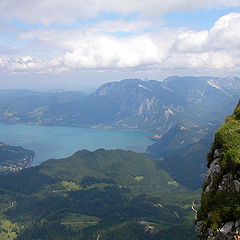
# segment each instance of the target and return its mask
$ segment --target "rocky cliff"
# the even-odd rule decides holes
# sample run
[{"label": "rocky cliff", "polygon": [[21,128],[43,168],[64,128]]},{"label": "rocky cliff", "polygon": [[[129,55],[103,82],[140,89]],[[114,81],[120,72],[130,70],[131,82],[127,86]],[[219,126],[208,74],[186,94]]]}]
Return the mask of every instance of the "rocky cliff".
[{"label": "rocky cliff", "polygon": [[215,135],[215,140],[210,153],[208,155],[208,167],[209,169],[205,177],[205,180],[203,186],[203,191],[201,199],[201,204],[196,217],[196,231],[197,235],[200,240],[232,240],[240,239],[240,100],[239,103],[232,115],[227,118],[225,124],[221,126]]}]

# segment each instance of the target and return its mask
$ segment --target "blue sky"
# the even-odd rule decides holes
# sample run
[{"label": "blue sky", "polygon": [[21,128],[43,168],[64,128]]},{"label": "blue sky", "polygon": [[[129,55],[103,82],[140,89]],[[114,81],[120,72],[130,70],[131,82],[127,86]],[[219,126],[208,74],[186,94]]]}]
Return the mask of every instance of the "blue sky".
[{"label": "blue sky", "polygon": [[220,76],[239,75],[240,63],[240,0],[171,0],[167,1],[159,0],[151,0],[147,2],[142,0],[124,0],[120,1],[100,0],[89,0],[87,5],[83,0],[71,0],[67,2],[62,0],[42,1],[22,0],[2,0],[0,4],[0,88],[56,89],[84,89],[96,87],[105,82],[130,78],[155,79],[160,81],[171,75],[207,75]]},{"label": "blue sky", "polygon": [[239,8],[227,7],[226,8],[216,9],[199,10],[184,12],[178,12],[166,14],[163,19],[166,19],[166,25],[177,28],[183,26],[192,28],[196,30],[205,29],[210,29],[219,18],[232,12],[239,12]]}]

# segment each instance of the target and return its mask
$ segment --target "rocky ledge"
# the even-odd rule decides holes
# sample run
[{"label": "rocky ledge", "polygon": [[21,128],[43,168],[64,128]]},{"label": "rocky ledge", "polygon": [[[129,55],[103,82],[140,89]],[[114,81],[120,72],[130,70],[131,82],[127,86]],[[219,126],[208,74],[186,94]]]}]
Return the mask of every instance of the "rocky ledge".
[{"label": "rocky ledge", "polygon": [[226,123],[215,133],[215,140],[211,151],[208,155],[208,167],[209,169],[205,177],[205,181],[204,181],[200,207],[197,212],[196,229],[197,236],[201,240],[240,240],[240,103],[239,103],[233,114],[226,119]]},{"label": "rocky ledge", "polygon": [[[210,165],[207,173],[205,177],[205,184],[204,189],[203,196],[213,190],[214,184],[216,185],[215,179],[218,179],[218,187],[217,191],[232,192],[240,193],[240,171],[234,172],[231,171],[225,174],[222,174],[222,170],[220,166],[220,160],[223,155],[220,149],[216,149],[214,155],[214,159]],[[208,227],[204,220],[196,221],[196,231],[197,235],[200,240],[225,240],[240,239],[240,221],[236,221],[222,222],[215,230],[210,226]],[[212,213],[209,210],[206,216],[211,217]]]}]

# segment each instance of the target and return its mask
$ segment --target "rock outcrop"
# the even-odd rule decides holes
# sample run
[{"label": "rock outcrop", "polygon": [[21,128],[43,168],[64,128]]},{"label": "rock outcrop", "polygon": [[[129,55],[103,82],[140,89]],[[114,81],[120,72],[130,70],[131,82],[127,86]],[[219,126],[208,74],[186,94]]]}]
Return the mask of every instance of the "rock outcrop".
[{"label": "rock outcrop", "polygon": [[215,140],[211,151],[208,155],[208,165],[209,169],[205,177],[205,181],[204,181],[200,207],[197,212],[196,229],[197,236],[201,240],[235,240],[240,239],[240,101],[233,114],[226,119],[226,123],[215,133]]}]

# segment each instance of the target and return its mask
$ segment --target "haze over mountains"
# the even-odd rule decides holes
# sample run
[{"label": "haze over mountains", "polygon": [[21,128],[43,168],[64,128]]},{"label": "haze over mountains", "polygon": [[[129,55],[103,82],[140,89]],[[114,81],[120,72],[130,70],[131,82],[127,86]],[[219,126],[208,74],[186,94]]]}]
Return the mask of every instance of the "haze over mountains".
[{"label": "haze over mountains", "polygon": [[0,90],[0,121],[7,123],[18,123],[57,126],[73,126],[109,129],[114,128],[147,131],[155,142],[147,148],[148,155],[157,159],[158,166],[168,171],[178,182],[187,187],[193,189],[199,188],[202,183],[202,177],[206,171],[205,156],[210,147],[214,132],[232,110],[238,101],[240,90],[240,79],[236,77],[219,78],[215,77],[180,77],[174,76],[166,79],[162,82],[154,81],[143,81],[139,79],[126,79],[119,82],[113,82],[104,84],[89,96],[79,92],[52,92],[44,93],[21,90]]},{"label": "haze over mountains", "polygon": [[[227,118],[226,124],[220,127],[238,103],[240,94],[240,0],[156,0],[123,0],[119,1],[105,0],[36,1],[30,0],[0,0],[0,240],[197,240],[198,235],[201,240],[233,240],[240,239],[240,134],[239,123],[239,104],[235,114]],[[208,164],[210,169],[204,182]],[[198,220],[196,235],[194,226]],[[221,160],[218,155],[225,155]]]},{"label": "haze over mountains", "polygon": [[129,79],[105,84],[88,96],[78,92],[53,92],[43,93],[21,90],[0,90],[0,122],[19,124],[17,123],[57,126],[76,126],[80,127],[134,129],[140,131],[146,131],[155,142],[147,148],[147,156],[129,151],[117,150],[107,151],[103,149],[92,152],[85,150],[79,151],[67,158],[56,160],[49,160],[39,166],[0,177],[0,220],[1,226],[0,237],[14,239],[68,239],[79,239],[84,240],[95,239],[100,236],[104,240],[112,240],[143,239],[156,240],[160,238],[166,240],[174,239],[185,240],[196,239],[193,230],[193,214],[192,207],[199,196],[199,189],[202,184],[203,176],[206,171],[205,160],[205,155],[209,151],[214,131],[234,107],[238,101],[240,90],[240,79],[236,77],[223,78],[207,77],[170,77],[161,82],[153,81],[143,81],[139,79]]},{"label": "haze over mountains", "polygon": [[104,84],[89,96],[85,96],[81,93],[75,92],[39,93],[28,91],[15,90],[3,91],[0,92],[0,120],[6,123],[23,123],[45,125],[75,126],[86,127],[134,129],[161,134],[165,133],[172,127],[177,124],[187,128],[198,127],[203,131],[211,124],[219,124],[223,119],[236,104],[240,90],[240,79],[237,77],[219,78],[209,77],[176,77],[166,78],[163,82],[153,81],[143,81],[139,79],[130,79]]}]

